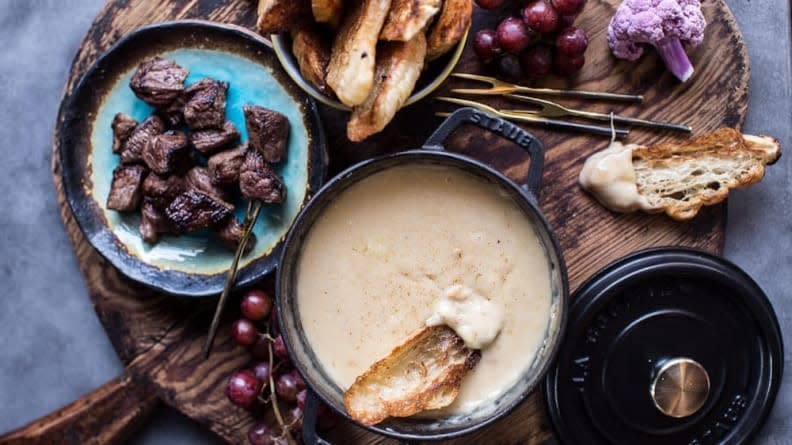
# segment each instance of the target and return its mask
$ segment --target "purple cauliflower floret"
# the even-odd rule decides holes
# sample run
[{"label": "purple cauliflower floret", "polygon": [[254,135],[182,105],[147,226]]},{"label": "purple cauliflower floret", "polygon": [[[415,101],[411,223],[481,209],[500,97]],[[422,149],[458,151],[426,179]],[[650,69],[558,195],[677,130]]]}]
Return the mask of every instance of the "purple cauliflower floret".
[{"label": "purple cauliflower floret", "polygon": [[700,0],[624,0],[618,8],[609,25],[607,38],[610,49],[617,58],[635,61],[644,53],[643,44],[649,44],[655,47],[669,70],[679,79],[684,82],[691,76],[694,70],[682,45],[684,43],[694,47],[700,44],[703,39],[706,22],[701,10]]}]

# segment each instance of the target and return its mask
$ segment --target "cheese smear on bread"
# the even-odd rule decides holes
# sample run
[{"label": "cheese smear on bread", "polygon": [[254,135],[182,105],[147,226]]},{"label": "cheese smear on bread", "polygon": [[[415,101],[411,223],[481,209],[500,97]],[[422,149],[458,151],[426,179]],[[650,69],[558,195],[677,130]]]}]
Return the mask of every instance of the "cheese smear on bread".
[{"label": "cheese smear on bread", "polygon": [[632,161],[632,152],[635,144],[624,145],[619,142],[613,142],[609,147],[590,156],[585,162],[579,177],[579,183],[586,190],[593,194],[602,205],[614,211],[621,212],[631,212],[637,210],[649,211],[654,210],[645,197],[639,194],[637,184],[635,170]]}]

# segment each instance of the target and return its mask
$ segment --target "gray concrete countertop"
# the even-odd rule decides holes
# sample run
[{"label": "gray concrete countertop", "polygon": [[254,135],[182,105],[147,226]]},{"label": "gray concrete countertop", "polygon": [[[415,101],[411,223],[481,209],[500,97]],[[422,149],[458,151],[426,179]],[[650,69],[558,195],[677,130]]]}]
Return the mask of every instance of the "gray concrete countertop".
[{"label": "gray concrete countertop", "polygon": [[[0,91],[4,95],[0,112],[0,143],[2,156],[0,179],[0,281],[4,286],[0,309],[0,433],[17,428],[72,401],[122,373],[121,366],[94,313],[59,216],[50,175],[50,142],[60,95],[74,52],[104,0],[1,0],[0,6]],[[786,154],[759,185],[731,195],[725,256],[747,270],[770,296],[782,326],[787,351],[792,343],[792,167],[792,155]],[[778,136],[784,150],[792,152],[792,42],[789,0],[728,0],[747,42],[752,63],[751,100],[745,131]],[[131,442],[135,444],[217,444],[221,442],[198,425],[167,408],[160,409]],[[792,356],[787,352],[785,361],[787,375],[772,413],[756,444],[792,444]]]}]

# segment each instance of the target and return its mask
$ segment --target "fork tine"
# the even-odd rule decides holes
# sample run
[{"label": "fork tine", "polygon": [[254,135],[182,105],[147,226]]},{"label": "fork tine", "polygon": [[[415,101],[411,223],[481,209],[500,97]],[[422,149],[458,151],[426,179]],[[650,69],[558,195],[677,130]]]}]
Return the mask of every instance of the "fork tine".
[{"label": "fork tine", "polygon": [[492,77],[480,75],[469,73],[452,73],[451,76],[464,79],[478,81],[488,83],[493,87],[500,81]]},{"label": "fork tine", "polygon": [[472,107],[484,111],[497,115],[500,114],[498,110],[488,105],[474,101],[470,100],[456,98],[450,97],[438,97],[435,99],[442,101],[452,103],[459,105]]}]

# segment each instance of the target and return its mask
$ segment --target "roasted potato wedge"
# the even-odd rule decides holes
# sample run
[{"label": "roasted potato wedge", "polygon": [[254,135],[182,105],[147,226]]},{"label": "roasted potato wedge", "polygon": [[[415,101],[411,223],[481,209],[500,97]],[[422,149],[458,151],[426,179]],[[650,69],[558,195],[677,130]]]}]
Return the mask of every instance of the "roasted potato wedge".
[{"label": "roasted potato wedge", "polygon": [[332,94],[325,80],[330,57],[330,40],[313,26],[303,26],[292,34],[292,51],[298,63],[302,76],[324,94]]},{"label": "roasted potato wedge", "polygon": [[382,42],[377,55],[376,76],[376,83],[370,94],[364,103],[354,108],[347,129],[347,137],[353,141],[361,141],[373,134],[380,132],[393,118],[409,97],[413,90],[423,69],[427,47],[424,33],[418,33],[413,39],[407,42]]},{"label": "roasted potato wedge", "polygon": [[418,33],[423,31],[434,16],[439,12],[441,5],[441,0],[392,0],[391,8],[380,36],[381,39],[391,41],[409,41]]},{"label": "roasted potato wedge", "polygon": [[311,0],[311,4],[313,16],[316,22],[328,24],[334,28],[338,26],[342,18],[344,6],[343,0]]},{"label": "roasted potato wedge", "polygon": [[471,25],[473,8],[473,0],[445,0],[443,6],[442,10],[427,39],[427,60],[433,60],[443,55],[456,45],[465,34]]},{"label": "roasted potato wedge", "polygon": [[326,81],[328,85],[332,88],[341,102],[348,106],[353,107],[364,102],[373,88],[376,56],[376,44],[383,25],[391,5],[391,0],[359,0],[346,16],[334,40]]},{"label": "roasted potato wedge", "polygon": [[311,10],[310,0],[259,0],[258,7],[258,16],[256,25],[259,32],[267,34],[272,33],[281,33],[288,32],[298,25],[310,20]]}]

